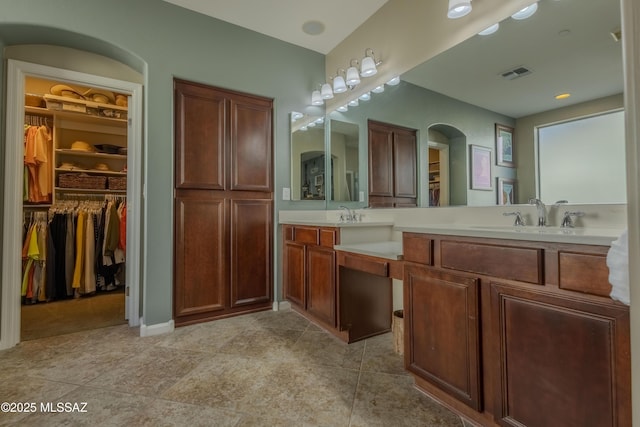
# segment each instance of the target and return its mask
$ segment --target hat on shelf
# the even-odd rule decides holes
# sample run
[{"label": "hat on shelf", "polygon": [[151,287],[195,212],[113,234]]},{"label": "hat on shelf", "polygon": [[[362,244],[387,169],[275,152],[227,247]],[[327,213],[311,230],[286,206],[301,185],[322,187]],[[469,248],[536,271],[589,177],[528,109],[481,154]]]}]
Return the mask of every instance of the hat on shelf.
[{"label": "hat on shelf", "polygon": [[80,151],[93,152],[95,151],[94,147],[90,144],[84,141],[74,141],[71,145],[71,150]]},{"label": "hat on shelf", "polygon": [[98,144],[94,147],[100,152],[110,154],[117,154],[120,147],[115,145],[107,144]]},{"label": "hat on shelf", "polygon": [[68,162],[64,162],[57,168],[60,169],[68,170],[81,169],[74,164],[69,162]]},{"label": "hat on shelf", "polygon": [[91,88],[84,93],[85,98],[93,101],[98,103],[109,104],[115,104],[115,97],[113,92],[108,91],[100,89]]},{"label": "hat on shelf", "polygon": [[97,163],[94,167],[95,170],[104,171],[110,171],[110,169],[107,164],[103,163]]},{"label": "hat on shelf", "polygon": [[84,96],[80,94],[77,90],[69,86],[61,84],[51,86],[50,91],[52,95],[60,96],[77,99],[84,99]]},{"label": "hat on shelf", "polygon": [[115,104],[119,106],[126,107],[128,106],[128,98],[124,95],[120,94],[116,94],[115,97]]}]

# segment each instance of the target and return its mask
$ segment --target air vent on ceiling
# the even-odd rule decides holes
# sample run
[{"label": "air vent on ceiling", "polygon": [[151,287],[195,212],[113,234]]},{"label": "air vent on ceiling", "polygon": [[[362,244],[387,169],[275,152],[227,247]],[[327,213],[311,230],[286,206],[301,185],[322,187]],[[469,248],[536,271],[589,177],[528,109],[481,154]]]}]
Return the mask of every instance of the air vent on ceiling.
[{"label": "air vent on ceiling", "polygon": [[522,66],[520,66],[508,71],[501,73],[502,77],[508,80],[512,80],[532,73],[532,71]]}]

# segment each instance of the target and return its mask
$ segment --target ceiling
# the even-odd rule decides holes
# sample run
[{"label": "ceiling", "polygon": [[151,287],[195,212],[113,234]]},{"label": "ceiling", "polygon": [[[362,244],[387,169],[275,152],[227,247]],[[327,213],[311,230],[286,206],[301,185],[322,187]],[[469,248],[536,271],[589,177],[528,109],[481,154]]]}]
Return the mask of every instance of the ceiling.
[{"label": "ceiling", "polygon": [[[387,2],[387,0],[248,0],[165,0],[165,1],[269,36],[322,53],[327,54]],[[310,35],[303,31],[303,24],[309,21],[318,21],[325,25],[322,34]]]},{"label": "ceiling", "polygon": [[[614,40],[610,32],[620,29],[620,8],[618,0],[539,0],[537,12],[528,20],[518,21],[508,18],[502,22],[499,31],[489,36],[475,36],[402,75],[403,80],[465,102],[516,118],[623,92],[622,44]],[[328,53],[388,1],[381,0],[164,0],[169,2],[324,54]],[[302,31],[303,24],[311,20],[321,21],[326,28],[320,35],[308,35]],[[532,73],[513,80],[502,79],[501,73],[521,66],[528,68]],[[571,97],[563,101],[556,101],[553,96],[564,92],[571,92]]]}]

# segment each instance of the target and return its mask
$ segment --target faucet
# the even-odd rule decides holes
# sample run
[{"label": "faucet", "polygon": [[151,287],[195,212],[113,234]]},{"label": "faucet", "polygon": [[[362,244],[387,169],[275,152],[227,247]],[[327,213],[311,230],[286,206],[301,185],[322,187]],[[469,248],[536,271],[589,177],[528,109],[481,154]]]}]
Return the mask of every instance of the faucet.
[{"label": "faucet", "polygon": [[347,207],[341,204],[338,208],[346,211],[346,216],[345,218],[344,214],[340,214],[340,221],[351,222],[355,220],[355,216],[353,212]]},{"label": "faucet", "polygon": [[530,204],[535,204],[537,209],[538,221],[538,222],[537,226],[542,227],[546,226],[546,207],[544,203],[539,199],[535,198],[530,198],[528,202]]}]

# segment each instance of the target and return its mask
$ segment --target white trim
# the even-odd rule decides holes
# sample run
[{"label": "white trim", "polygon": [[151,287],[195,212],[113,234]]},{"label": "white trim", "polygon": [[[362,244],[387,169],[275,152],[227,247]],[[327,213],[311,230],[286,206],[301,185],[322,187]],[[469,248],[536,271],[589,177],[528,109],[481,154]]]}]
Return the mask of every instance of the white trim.
[{"label": "white trim", "polygon": [[283,301],[277,302],[279,301],[274,301],[273,304],[273,311],[275,311],[291,309],[291,303],[288,301]]},{"label": "white trim", "polygon": [[21,250],[22,196],[22,185],[16,185],[16,178],[22,176],[23,144],[13,144],[8,141],[20,141],[23,137],[24,107],[24,81],[26,75],[46,79],[73,82],[129,94],[130,102],[131,131],[128,166],[128,180],[127,203],[132,205],[133,215],[127,217],[127,260],[126,283],[130,287],[127,316],[130,327],[139,325],[140,265],[141,231],[140,224],[142,215],[141,204],[142,159],[142,85],[129,82],[31,63],[9,59],[7,78],[7,116],[6,120],[4,200],[2,270],[2,297],[0,317],[0,349],[14,347],[20,340],[20,288],[17,284],[21,283]]},{"label": "white trim", "polygon": [[142,317],[140,320],[140,337],[146,337],[159,335],[174,332],[175,326],[173,319],[167,322],[151,325],[144,325]]}]

